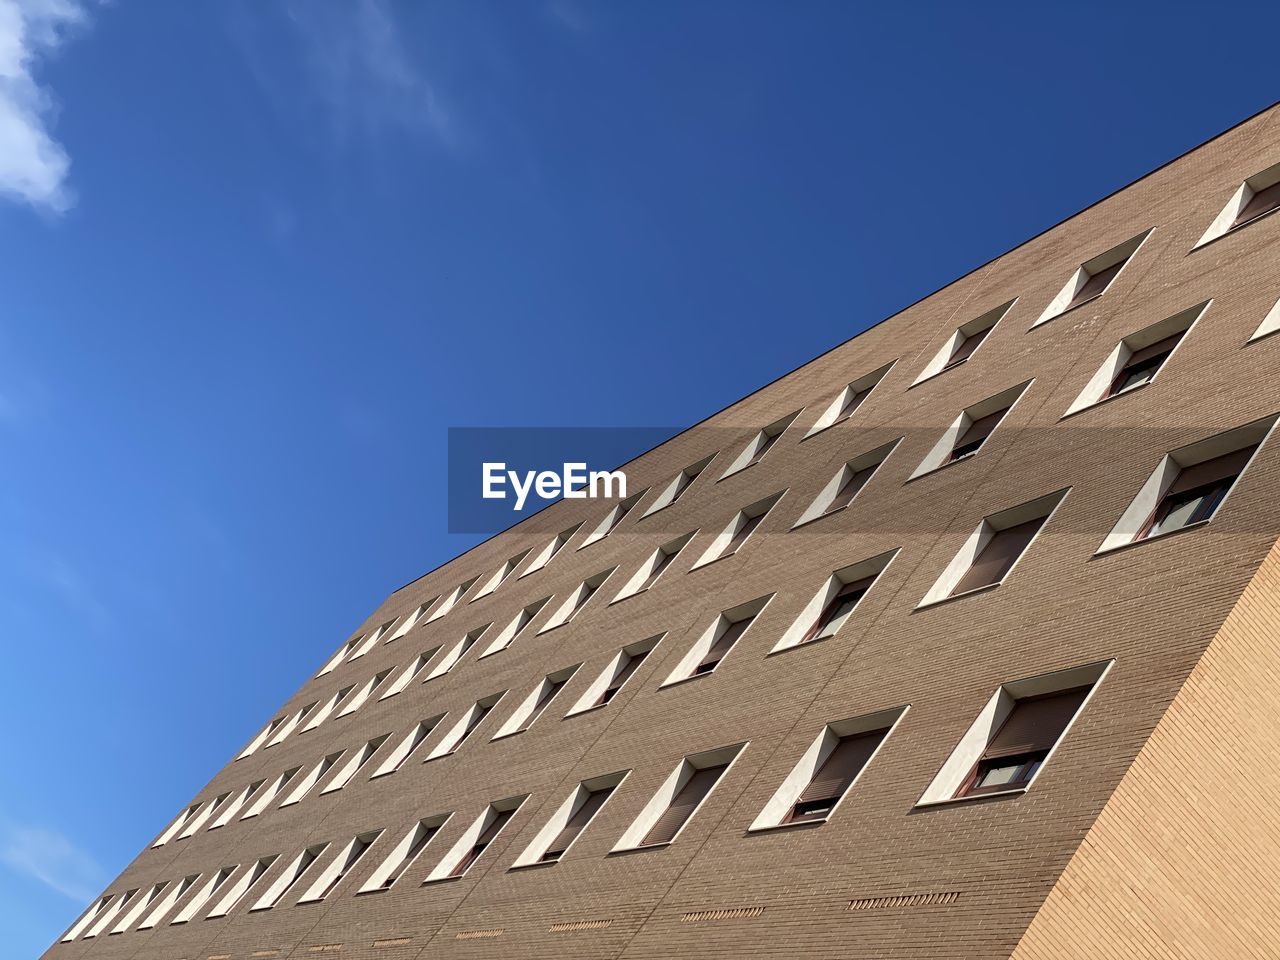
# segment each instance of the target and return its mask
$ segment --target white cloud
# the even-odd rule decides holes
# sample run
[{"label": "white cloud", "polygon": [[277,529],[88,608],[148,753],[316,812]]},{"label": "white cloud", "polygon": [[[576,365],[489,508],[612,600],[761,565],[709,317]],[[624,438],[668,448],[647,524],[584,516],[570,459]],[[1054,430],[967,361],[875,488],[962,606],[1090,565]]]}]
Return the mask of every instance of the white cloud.
[{"label": "white cloud", "polygon": [[71,29],[86,22],[86,8],[82,0],[0,0],[0,192],[46,212],[64,213],[75,201],[66,182],[71,162],[65,150],[52,136],[49,129],[55,110],[51,95],[35,78],[36,65],[59,47]]},{"label": "white cloud", "polygon": [[17,873],[34,879],[78,903],[86,903],[95,897],[101,888],[103,871],[93,857],[56,830],[0,819],[0,861]]}]

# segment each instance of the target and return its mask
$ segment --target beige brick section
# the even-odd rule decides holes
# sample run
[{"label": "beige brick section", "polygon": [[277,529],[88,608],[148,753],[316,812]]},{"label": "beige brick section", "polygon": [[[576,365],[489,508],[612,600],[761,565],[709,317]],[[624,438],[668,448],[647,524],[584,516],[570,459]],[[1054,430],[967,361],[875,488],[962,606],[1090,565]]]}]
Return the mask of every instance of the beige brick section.
[{"label": "beige brick section", "polygon": [[1273,813],[1280,790],[1280,764],[1275,763],[1280,735],[1280,542],[1272,550],[1081,845],[1014,952],[1013,960],[1180,958],[1211,959],[1276,958],[1280,897],[1274,874],[1280,859],[1280,822]]}]

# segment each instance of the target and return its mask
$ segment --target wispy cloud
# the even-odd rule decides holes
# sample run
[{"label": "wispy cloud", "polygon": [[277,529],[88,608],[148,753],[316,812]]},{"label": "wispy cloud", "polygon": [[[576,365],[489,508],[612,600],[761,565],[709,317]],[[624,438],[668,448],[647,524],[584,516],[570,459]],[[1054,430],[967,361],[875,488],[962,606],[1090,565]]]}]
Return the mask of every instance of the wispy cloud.
[{"label": "wispy cloud", "polygon": [[50,828],[14,822],[0,815],[0,861],[14,872],[37,881],[79,903],[86,903],[98,894],[103,880],[103,871],[92,855],[77,846],[63,834]]},{"label": "wispy cloud", "polygon": [[0,193],[46,212],[63,213],[75,202],[67,182],[71,159],[49,131],[56,108],[51,93],[36,81],[36,66],[60,47],[71,30],[87,22],[87,7],[81,0],[0,0]]}]

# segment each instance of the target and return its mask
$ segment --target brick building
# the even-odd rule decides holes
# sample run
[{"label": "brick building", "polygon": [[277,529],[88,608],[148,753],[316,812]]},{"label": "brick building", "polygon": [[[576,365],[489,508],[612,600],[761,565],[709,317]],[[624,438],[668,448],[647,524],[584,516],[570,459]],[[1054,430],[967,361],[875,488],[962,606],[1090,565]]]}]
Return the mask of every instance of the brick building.
[{"label": "brick building", "polygon": [[1272,868],[1280,859],[1275,743],[1280,730],[1280,503],[1280,440],[1270,436],[1280,409],[1280,260],[1280,108],[1270,108],[628,463],[627,501],[563,501],[393,593],[128,867],[45,955],[52,960],[236,960],[277,957],[402,958],[989,958],[1276,957],[1280,918]]}]

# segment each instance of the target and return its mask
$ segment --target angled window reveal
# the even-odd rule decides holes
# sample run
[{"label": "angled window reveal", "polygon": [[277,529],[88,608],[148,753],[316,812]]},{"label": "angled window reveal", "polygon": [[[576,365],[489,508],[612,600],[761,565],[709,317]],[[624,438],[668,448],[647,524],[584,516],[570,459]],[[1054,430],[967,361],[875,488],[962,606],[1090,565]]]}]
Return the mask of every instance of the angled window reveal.
[{"label": "angled window reveal", "polygon": [[801,411],[796,411],[766,426],[755,433],[735,459],[730,464],[720,478],[722,480],[761,461],[777,442],[799,415]]},{"label": "angled window reveal", "polygon": [[361,708],[377,690],[382,683],[388,678],[393,671],[390,667],[379,672],[360,685],[356,691],[340,708],[336,717],[348,716]]},{"label": "angled window reveal", "polygon": [[217,816],[209,825],[209,830],[218,829],[226,825],[254,798],[267,782],[264,778],[252,782],[236,793],[227,804],[222,807]]},{"label": "angled window reveal", "polygon": [[456,752],[497,705],[505,695],[505,690],[479,700],[459,718],[427,756],[426,760],[433,760]]},{"label": "angled window reveal", "polygon": [[467,873],[499,836],[513,818],[528,795],[526,795],[492,802],[450,849],[426,878],[426,882],[460,878]]},{"label": "angled window reveal", "polygon": [[772,509],[784,497],[785,491],[780,491],[746,506],[736,513],[727,526],[714,538],[690,569],[695,569],[736,553],[762,524]]},{"label": "angled window reveal", "polygon": [[237,864],[224,867],[214,872],[170,921],[170,925],[179,925],[189,922],[225,885],[238,868]]},{"label": "angled window reveal", "polygon": [[1002,793],[1023,792],[1032,785],[1114,662],[1106,661],[1003,684],[993,695],[921,797],[919,806]]},{"label": "angled window reveal", "polygon": [[389,635],[391,630],[395,625],[395,619],[385,622],[367,635],[364,639],[353,651],[348,662],[359,659],[365,655],[383,638]]},{"label": "angled window reveal", "polygon": [[662,545],[650,554],[619,592],[613,602],[644,592],[654,585],[658,580],[672,565],[683,549],[694,536],[692,532]]},{"label": "angled window reveal", "polygon": [[605,667],[569,710],[566,717],[609,704],[643,664],[664,636],[660,634],[624,647],[613,656]]},{"label": "angled window reveal", "polygon": [[472,598],[471,603],[495,592],[501,584],[505,582],[528,554],[530,550],[525,550],[503,562],[483,584]]},{"label": "angled window reveal", "polygon": [[59,942],[64,943],[73,941],[109,908],[116,898],[114,894],[107,894],[96,900],[64,934]]},{"label": "angled window reveal", "polygon": [[347,877],[377,840],[382,831],[377,830],[358,835],[347,843],[318,875],[312,884],[298,901],[298,903],[316,902],[324,899]]},{"label": "angled window reveal", "polygon": [[583,833],[626,777],[629,771],[621,771],[615,773],[582,781],[569,795],[512,865],[518,867],[558,862]]},{"label": "angled window reveal", "polygon": [[900,442],[900,438],[849,460],[836,473],[793,525],[793,529],[825,516],[842,510],[852,503],[871,478]]},{"label": "angled window reveal", "polygon": [[502,629],[480,655],[478,659],[487,657],[507,648],[518,639],[525,634],[529,625],[551,598],[545,597],[522,608]]},{"label": "angled window reveal", "polygon": [[768,595],[730,609],[723,612],[708,626],[664,682],[664,686],[711,673],[728,654],[771,600],[773,595]]},{"label": "angled window reveal", "polygon": [[402,637],[415,627],[439,597],[435,597],[419,605],[415,609],[388,637],[386,642],[390,643]]},{"label": "angled window reveal", "polygon": [[225,895],[208,914],[208,918],[226,916],[239,902],[245,898],[278,858],[274,855],[253,861],[232,885]]},{"label": "angled window reveal", "polygon": [[189,875],[170,885],[164,895],[144,918],[138,926],[138,930],[152,929],[161,923],[178,902],[182,900],[199,882],[202,875],[198,873]]},{"label": "angled window reveal", "polygon": [[580,663],[548,675],[536,685],[520,703],[491,739],[495,740],[527,730],[547,709],[575,674]]},{"label": "angled window reveal", "polygon": [[646,489],[627,497],[611,508],[595,529],[584,540],[580,547],[585,547],[606,537],[619,527],[623,522],[635,509],[647,491]]},{"label": "angled window reveal", "polygon": [[826,725],[751,825],[751,831],[792,824],[822,822],[833,816],[838,805],[876,755],[906,711],[907,707],[899,707]]},{"label": "angled window reveal", "polygon": [[327,755],[310,768],[308,772],[291,784],[292,788],[280,804],[281,808],[291,806],[301,801],[320,780],[324,777],[339,763],[346,751],[344,750]]},{"label": "angled window reveal", "polygon": [[774,652],[835,636],[846,624],[863,598],[897,554],[896,549],[847,566],[833,572],[773,648]]},{"label": "angled window reveal", "polygon": [[431,669],[425,678],[424,682],[428,682],[446,674],[451,671],[467,652],[476,645],[493,624],[489,623],[474,629],[467,633],[450,648],[446,652]]},{"label": "angled window reveal", "polygon": [[215,811],[220,809],[230,796],[231,792],[226,792],[204,803],[197,812],[187,823],[177,837],[178,840],[185,839],[196,833],[210,818]]},{"label": "angled window reveal", "polygon": [[355,647],[361,638],[355,637],[346,641],[322,668],[316,676],[323,676],[333,671],[345,660],[347,656]]},{"label": "angled window reveal", "polygon": [[732,746],[685,757],[676,767],[636,819],[623,834],[614,847],[614,851],[664,845],[674,842],[686,825],[691,821],[742,751],[744,744]]},{"label": "angled window reveal", "polygon": [[450,612],[466,594],[469,589],[478,581],[479,577],[472,577],[461,584],[448,594],[427,617],[425,622],[430,623],[440,619]]},{"label": "angled window reveal", "polygon": [[116,897],[109,907],[102,912],[84,934],[84,939],[90,939],[94,938],[105,929],[118,916],[120,912],[136,902],[138,898],[139,889],[127,890],[121,897]]},{"label": "angled window reveal", "polygon": [[641,517],[646,517],[678,501],[716,456],[713,454],[687,467],[673,478],[660,492]]},{"label": "angled window reveal", "polygon": [[1147,231],[1087,261],[1077,268],[1059,293],[1050,303],[1035,323],[1033,328],[1103,295],[1115,280],[1152,231]]},{"label": "angled window reveal", "polygon": [[144,896],[136,897],[131,907],[123,913],[119,920],[110,930],[110,934],[120,934],[128,931],[137,921],[158,904],[165,891],[170,887],[169,881],[161,881],[154,884]]},{"label": "angled window reveal", "polygon": [[287,894],[308,872],[324,853],[329,843],[320,843],[306,848],[290,861],[250,909],[251,912],[273,909]]},{"label": "angled window reveal", "polygon": [[442,814],[419,820],[392,850],[359,889],[359,893],[372,893],[390,889],[404,874],[450,819],[453,814]]},{"label": "angled window reveal", "polygon": [[1006,579],[1067,494],[1064,489],[997,513],[984,518],[919,604],[923,607],[954,597],[999,585]]},{"label": "angled window reveal", "polygon": [[999,322],[1008,312],[1016,302],[1016,298],[988,311],[961,326],[950,335],[916,379],[913,385],[921,383],[941,373],[961,365],[971,357],[994,330]]},{"label": "angled window reveal", "polygon": [[533,558],[520,576],[522,578],[542,568],[567,545],[583,524],[576,524],[553,537]]},{"label": "angled window reveal", "polygon": [[1278,417],[1272,416],[1180,448],[1165,455],[1097,551],[1101,553],[1138,541],[1153,538],[1207,522],[1215,516],[1273,429]]},{"label": "angled window reveal", "polygon": [[340,688],[322,702],[321,706],[310,714],[308,719],[301,732],[305,733],[317,728],[329,718],[340,703],[356,688],[356,684],[348,684]]},{"label": "angled window reveal", "polygon": [[287,717],[280,717],[274,719],[255,736],[236,758],[238,760],[246,758],[256,752],[277,729],[286,721]]},{"label": "angled window reveal", "polygon": [[615,567],[599,573],[587,579],[569,594],[538,631],[539,635],[545,633],[570,621],[579,613],[591,598],[604,584],[615,571]]},{"label": "angled window reveal", "polygon": [[430,735],[444,718],[445,714],[440,714],[417,723],[403,738],[398,741],[393,749],[383,760],[371,776],[372,779],[396,772]]},{"label": "angled window reveal", "polygon": [[910,477],[914,479],[958,461],[976,455],[1031,385],[1032,381],[1026,381],[964,409],[950,425]]},{"label": "angled window reveal", "polygon": [[440,647],[432,647],[416,657],[399,672],[379,695],[379,700],[385,700],[400,693],[415,679],[422,675],[431,659],[439,651]]},{"label": "angled window reveal", "polygon": [[293,767],[284,771],[269,781],[266,787],[259,791],[249,803],[245,812],[240,819],[247,820],[261,814],[280,792],[284,790],[300,772],[301,767]]},{"label": "angled window reveal", "polygon": [[153,849],[162,846],[170,840],[194,818],[204,804],[203,800],[190,806],[169,825],[152,844]]},{"label": "angled window reveal", "polygon": [[853,381],[844,387],[824,410],[818,419],[805,435],[805,439],[848,419],[859,409],[888,372],[896,361],[893,361]]},{"label": "angled window reveal", "polygon": [[1226,204],[1195,245],[1198,248],[1238,228],[1242,227],[1270,214],[1280,207],[1280,162],[1250,177],[1238,186]]},{"label": "angled window reveal", "polygon": [[276,732],[267,742],[264,749],[275,746],[284,741],[304,721],[309,717],[318,706],[318,702],[312,702],[302,707],[285,723],[278,728]]},{"label": "angled window reveal", "polygon": [[1250,342],[1266,337],[1280,330],[1280,301],[1276,302],[1268,312],[1259,326],[1249,338]]},{"label": "angled window reveal", "polygon": [[361,748],[352,754],[324,788],[320,792],[320,796],[340,790],[353,780],[389,738],[390,734],[384,734],[369,741]]}]

